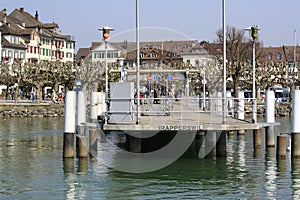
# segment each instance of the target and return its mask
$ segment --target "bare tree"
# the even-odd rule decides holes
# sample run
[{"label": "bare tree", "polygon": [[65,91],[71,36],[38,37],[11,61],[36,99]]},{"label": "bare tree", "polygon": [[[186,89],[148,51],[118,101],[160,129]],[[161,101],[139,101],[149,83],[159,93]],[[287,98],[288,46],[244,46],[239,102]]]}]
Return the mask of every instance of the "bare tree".
[{"label": "bare tree", "polygon": [[[236,27],[227,27],[227,39],[226,43],[227,49],[227,68],[226,72],[227,78],[232,78],[233,89],[234,91],[234,96],[237,96],[238,90],[240,86],[240,82],[243,75],[246,71],[250,71],[252,65],[249,65],[249,61],[252,60],[252,42],[245,37],[245,31],[241,29],[237,29]],[[217,42],[223,43],[223,33],[221,29],[219,29],[216,34],[217,34]],[[260,57],[262,52],[257,46],[256,49],[256,58]],[[222,57],[217,58],[222,64]]]}]

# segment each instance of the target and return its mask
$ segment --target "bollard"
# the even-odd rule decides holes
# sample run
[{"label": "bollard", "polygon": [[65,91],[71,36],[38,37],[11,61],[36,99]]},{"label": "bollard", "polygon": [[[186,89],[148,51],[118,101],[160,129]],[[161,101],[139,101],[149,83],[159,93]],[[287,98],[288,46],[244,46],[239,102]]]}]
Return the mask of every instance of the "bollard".
[{"label": "bollard", "polygon": [[292,107],[292,122],[291,141],[291,153],[292,157],[300,157],[300,102],[300,90],[294,90],[293,94]]},{"label": "bollard", "polygon": [[87,138],[86,136],[76,135],[76,147],[77,157],[80,158],[87,158],[88,156]]},{"label": "bollard", "polygon": [[63,157],[66,158],[74,158],[75,153],[74,148],[74,144],[75,124],[75,101],[76,93],[73,91],[68,91],[66,95],[65,101],[64,116],[64,134],[63,153]]},{"label": "bollard", "polygon": [[272,125],[272,123],[274,124],[275,122],[275,95],[274,91],[270,90],[268,90],[267,92],[266,90],[266,94],[265,111],[265,122],[269,124],[268,125],[266,128],[266,136],[265,140],[266,144],[266,147],[274,147],[275,145],[275,136],[274,125]]},{"label": "bollard", "polygon": [[91,129],[89,132],[89,149],[90,157],[92,158],[96,158],[97,156],[97,148],[98,136],[97,129]]},{"label": "bollard", "polygon": [[254,149],[257,147],[261,146],[261,129],[256,129],[258,130],[253,130],[253,145]]},{"label": "bollard", "polygon": [[278,136],[277,137],[277,143],[276,154],[277,158],[285,158],[286,156],[286,136],[280,135]]}]

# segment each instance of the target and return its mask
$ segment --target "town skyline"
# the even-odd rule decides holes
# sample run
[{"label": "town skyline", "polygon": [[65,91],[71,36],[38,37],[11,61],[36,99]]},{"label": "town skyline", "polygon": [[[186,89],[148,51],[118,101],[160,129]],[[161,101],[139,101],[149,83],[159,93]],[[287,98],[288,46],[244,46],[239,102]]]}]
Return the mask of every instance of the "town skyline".
[{"label": "town skyline", "polygon": [[[9,13],[16,9],[22,7],[32,15],[37,11],[39,12],[40,20],[44,22],[50,22],[54,21],[58,23],[62,31],[75,37],[76,45],[76,49],[90,46],[91,41],[101,41],[101,34],[97,28],[108,25],[115,28],[112,37],[135,28],[135,1],[120,1],[114,0],[105,2],[93,0],[86,2],[77,2],[69,6],[70,1],[58,1],[56,0],[43,2],[36,0],[29,1],[23,0],[12,0],[10,1],[2,2],[2,9],[6,8]],[[177,32],[182,33],[192,39],[213,42],[216,38],[216,31],[222,27],[222,1],[205,1],[190,0],[189,3],[177,0],[172,1],[168,0],[163,1],[153,0],[153,1],[140,1],[140,27],[156,27]],[[226,1],[226,22],[228,26],[233,26],[242,29],[253,25],[257,25],[261,28],[259,40],[263,42],[264,46],[271,46],[294,45],[294,31],[300,30],[300,24],[297,20],[297,9],[300,5],[300,1],[288,0],[284,2],[277,0],[270,2],[255,0],[247,2],[240,2]],[[299,40],[296,36],[296,45]]]}]

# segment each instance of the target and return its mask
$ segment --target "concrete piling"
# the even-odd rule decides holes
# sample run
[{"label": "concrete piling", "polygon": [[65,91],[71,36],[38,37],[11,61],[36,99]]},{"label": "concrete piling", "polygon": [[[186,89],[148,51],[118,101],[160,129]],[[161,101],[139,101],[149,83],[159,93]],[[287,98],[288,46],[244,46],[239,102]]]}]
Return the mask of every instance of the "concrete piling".
[{"label": "concrete piling", "polygon": [[226,133],[227,132],[223,131],[219,133],[216,133],[220,136],[219,137],[216,144],[216,155],[220,157],[221,156],[225,156],[226,154]]},{"label": "concrete piling", "polygon": [[214,154],[215,147],[216,141],[216,132],[211,131],[207,131],[205,135],[205,157],[212,157]]},{"label": "concrete piling", "polygon": [[277,140],[276,153],[277,158],[285,158],[286,156],[286,136],[282,135],[278,135],[280,136],[277,136]]},{"label": "concrete piling", "polygon": [[136,153],[141,153],[142,149],[142,138],[138,137],[136,137],[129,135],[129,147],[131,152]]},{"label": "concrete piling", "polygon": [[64,116],[64,134],[63,153],[63,157],[66,158],[74,158],[75,153],[74,149],[75,121],[75,108],[76,92],[72,91],[68,91],[66,95],[65,101]]},{"label": "concrete piling", "polygon": [[300,90],[294,90],[293,95],[292,108],[292,122],[291,141],[291,153],[292,157],[300,157],[300,102]]},{"label": "concrete piling", "polygon": [[275,145],[275,136],[274,125],[271,124],[275,124],[275,95],[274,91],[270,90],[269,89],[266,93],[265,114],[265,122],[269,124],[268,125],[266,128],[266,133],[265,131],[266,139],[265,137],[266,147],[274,147]]}]

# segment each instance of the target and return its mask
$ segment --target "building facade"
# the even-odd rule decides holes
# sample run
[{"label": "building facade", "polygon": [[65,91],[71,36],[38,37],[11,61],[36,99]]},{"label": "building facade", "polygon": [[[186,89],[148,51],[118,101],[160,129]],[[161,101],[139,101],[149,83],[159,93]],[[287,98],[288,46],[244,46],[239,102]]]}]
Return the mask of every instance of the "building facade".
[{"label": "building facade", "polygon": [[[58,29],[59,27],[57,23],[43,23],[39,21],[39,15],[37,10],[34,16],[25,11],[26,10],[22,7],[15,10],[8,15],[6,9],[3,9],[0,13],[0,28],[2,32],[1,56],[3,61],[11,63],[15,61],[21,62],[38,63],[50,61],[69,62],[74,62],[75,43],[74,39],[69,35],[63,35]],[[10,47],[10,49],[6,48]]]}]

